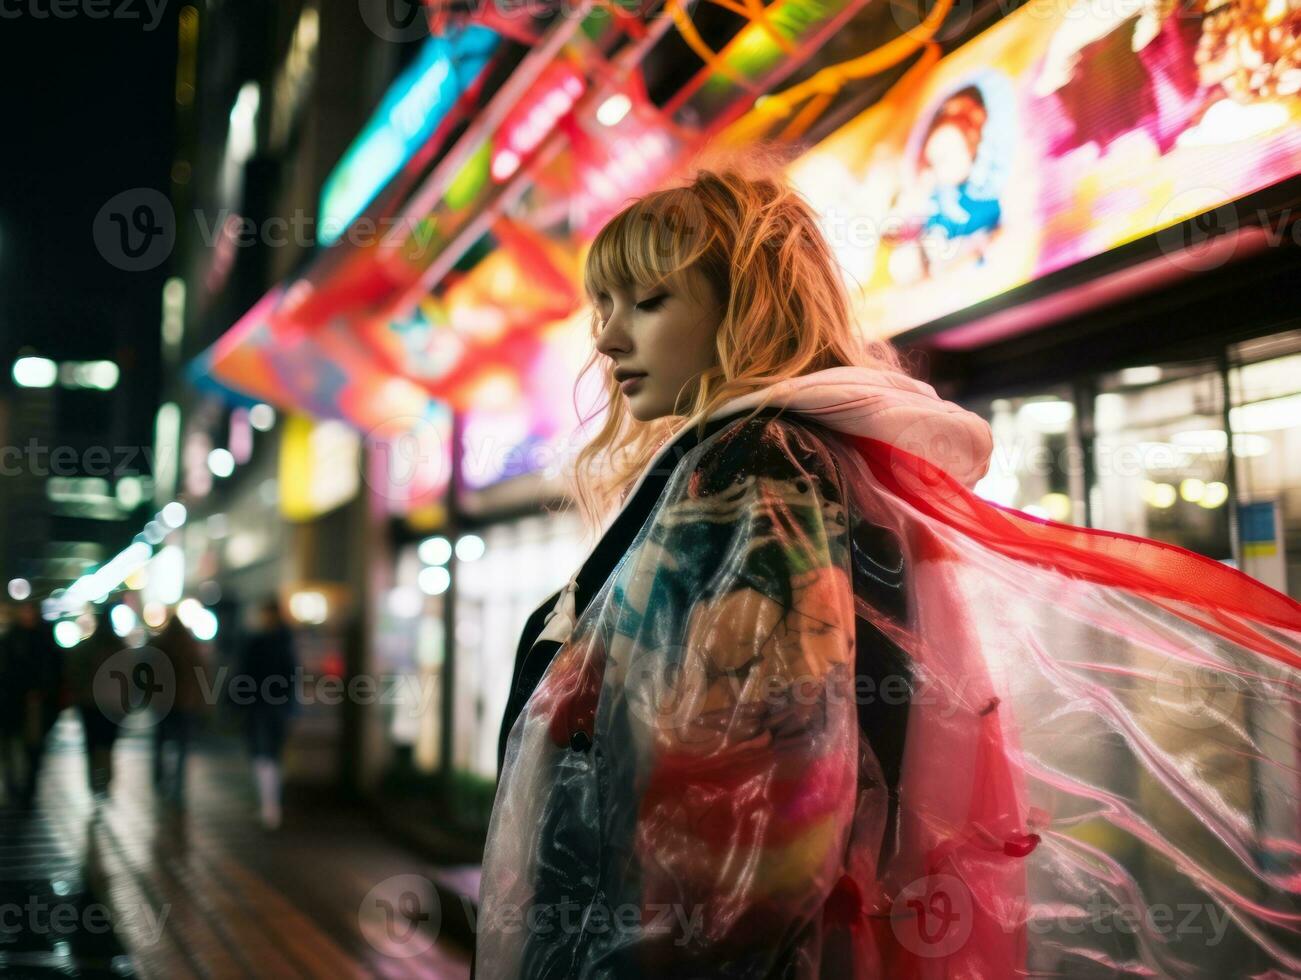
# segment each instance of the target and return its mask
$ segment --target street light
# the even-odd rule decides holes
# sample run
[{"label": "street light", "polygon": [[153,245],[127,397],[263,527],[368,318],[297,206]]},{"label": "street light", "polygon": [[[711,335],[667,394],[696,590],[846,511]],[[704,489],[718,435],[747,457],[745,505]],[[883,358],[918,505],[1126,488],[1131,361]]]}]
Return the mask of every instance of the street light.
[{"label": "street light", "polygon": [[54,385],[58,376],[58,368],[54,361],[47,358],[32,356],[25,356],[17,359],[14,363],[12,373],[14,382],[21,387],[34,388],[48,388]]}]

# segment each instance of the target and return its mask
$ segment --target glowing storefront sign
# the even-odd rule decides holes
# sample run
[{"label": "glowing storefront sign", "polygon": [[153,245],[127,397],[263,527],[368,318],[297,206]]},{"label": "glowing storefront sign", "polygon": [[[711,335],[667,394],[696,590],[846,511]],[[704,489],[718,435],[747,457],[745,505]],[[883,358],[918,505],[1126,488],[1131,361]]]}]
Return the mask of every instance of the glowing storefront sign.
[{"label": "glowing storefront sign", "polygon": [[495,181],[504,182],[516,172],[524,159],[538,147],[572,109],[587,87],[586,78],[566,61],[558,61],[548,67],[533,89],[507,117],[494,136],[491,171]]},{"label": "glowing storefront sign", "polygon": [[303,415],[290,415],[286,420],[281,445],[279,476],[281,514],[288,520],[309,520],[346,502],[355,496],[360,486],[361,438],[355,429],[335,420],[315,421]]},{"label": "glowing storefront sign", "polygon": [[901,84],[796,162],[791,176],[819,212],[856,297],[860,321],[876,335],[888,336],[936,320],[1058,270],[1168,228],[1168,242],[1157,237],[1163,253],[1174,256],[1186,245],[1182,222],[1201,214],[1233,222],[1223,205],[1301,172],[1301,96],[1296,55],[1272,38],[1292,36],[1301,24],[1301,8],[1282,3],[1194,16],[1185,8],[1142,3],[1119,8],[1089,0],[1052,7],[1021,8],[946,58],[913,84]]},{"label": "glowing storefront sign", "polygon": [[399,76],[368,123],[325,182],[320,205],[320,241],[325,245],[333,242],[431,135],[462,93],[475,82],[499,43],[498,34],[485,28],[473,26],[428,39],[415,61]]}]

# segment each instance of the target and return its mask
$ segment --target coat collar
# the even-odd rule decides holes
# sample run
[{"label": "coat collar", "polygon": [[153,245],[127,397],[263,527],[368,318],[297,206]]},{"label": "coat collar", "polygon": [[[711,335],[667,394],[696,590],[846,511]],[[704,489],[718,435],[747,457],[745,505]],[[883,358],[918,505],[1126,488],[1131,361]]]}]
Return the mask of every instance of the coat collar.
[{"label": "coat collar", "polygon": [[629,547],[660,495],[674,467],[663,465],[671,452],[679,457],[741,414],[759,407],[758,415],[766,417],[787,412],[806,415],[830,429],[887,442],[935,464],[969,487],[986,472],[993,448],[989,425],[979,416],[939,397],[931,386],[900,372],[876,368],[841,366],[794,377],[729,400],[707,414],[703,436],[695,432],[702,415],[691,416],[642,471],[612,519],[567,586],[574,589],[578,615]]},{"label": "coat collar", "polygon": [[[580,615],[587,602],[606,579],[615,565],[627,552],[646,519],[660,497],[675,467],[666,463],[671,455],[679,459],[702,441],[713,435],[752,406],[739,406],[733,410],[711,413],[701,435],[697,435],[695,423],[699,417],[682,427],[656,454],[626,495],[621,506],[579,568],[571,578],[569,587],[574,587],[576,612]],[[757,415],[764,418],[778,414],[784,409],[774,406],[763,409]]]}]

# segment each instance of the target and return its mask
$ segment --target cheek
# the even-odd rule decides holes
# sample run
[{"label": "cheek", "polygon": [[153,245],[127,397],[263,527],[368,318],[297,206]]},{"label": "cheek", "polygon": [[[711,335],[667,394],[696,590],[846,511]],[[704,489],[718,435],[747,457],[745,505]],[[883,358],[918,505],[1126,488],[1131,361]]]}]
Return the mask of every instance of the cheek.
[{"label": "cheek", "polygon": [[677,382],[699,373],[714,362],[714,336],[717,326],[701,318],[699,313],[688,316],[678,315],[664,318],[652,324],[648,323],[639,347],[641,363],[660,381]]},{"label": "cheek", "polygon": [[717,323],[710,320],[707,314],[700,312],[694,312],[690,319],[682,323],[676,334],[675,347],[679,360],[689,372],[699,371],[714,361],[714,340],[717,329]]}]

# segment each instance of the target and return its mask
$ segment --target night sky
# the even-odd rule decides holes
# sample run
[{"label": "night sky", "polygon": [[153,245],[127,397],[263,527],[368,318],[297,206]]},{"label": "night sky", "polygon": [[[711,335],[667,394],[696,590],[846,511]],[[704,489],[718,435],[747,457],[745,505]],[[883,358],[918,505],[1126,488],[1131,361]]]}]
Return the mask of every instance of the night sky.
[{"label": "night sky", "polygon": [[[126,273],[108,264],[96,250],[91,231],[97,212],[116,192],[150,186],[168,194],[173,138],[176,7],[151,11],[139,0],[77,0],[67,20],[51,17],[51,0],[3,0],[0,4],[0,86],[5,102],[0,178],[0,341],[6,372],[16,350],[27,344],[53,357],[117,357],[129,362],[133,345],[158,345],[160,293],[166,266],[147,273]],[[86,12],[102,10],[111,16],[94,20]]]}]

